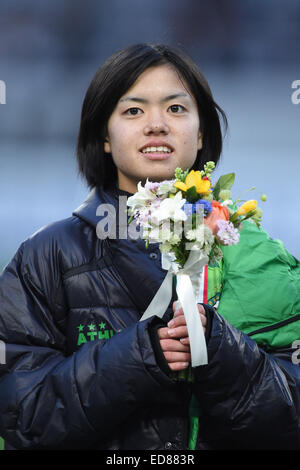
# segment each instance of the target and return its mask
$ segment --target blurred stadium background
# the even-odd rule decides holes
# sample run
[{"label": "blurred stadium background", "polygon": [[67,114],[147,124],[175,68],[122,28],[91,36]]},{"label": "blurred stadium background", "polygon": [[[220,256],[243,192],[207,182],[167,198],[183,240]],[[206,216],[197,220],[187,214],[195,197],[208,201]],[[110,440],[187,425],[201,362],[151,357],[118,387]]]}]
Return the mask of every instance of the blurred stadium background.
[{"label": "blurred stadium background", "polygon": [[299,201],[300,145],[300,106],[292,103],[292,82],[300,78],[300,2],[296,0],[242,0],[109,0],[60,0],[22,1],[0,0],[0,79],[6,83],[6,104],[0,104],[0,271],[11,258],[22,241],[45,224],[69,216],[88,194],[88,189],[77,175],[75,148],[83,97],[93,75],[102,62],[116,50],[137,42],[166,43],[182,47],[196,62],[210,83],[215,99],[226,112],[229,120],[229,131],[225,140],[223,156],[215,175],[235,170],[237,179],[234,189],[234,196],[255,185],[257,189],[249,197],[259,197],[262,192],[268,194],[268,202],[260,204],[264,211],[264,228],[275,238],[280,238],[295,257],[300,258],[298,205]]}]

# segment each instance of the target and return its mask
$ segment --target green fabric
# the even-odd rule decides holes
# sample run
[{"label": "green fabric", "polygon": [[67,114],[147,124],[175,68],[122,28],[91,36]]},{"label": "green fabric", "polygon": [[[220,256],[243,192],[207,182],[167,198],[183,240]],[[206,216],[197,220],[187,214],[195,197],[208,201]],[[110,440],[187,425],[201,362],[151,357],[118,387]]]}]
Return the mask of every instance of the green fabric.
[{"label": "green fabric", "polygon": [[0,438],[0,450],[4,450],[4,442],[2,438]]},{"label": "green fabric", "polygon": [[188,449],[191,450],[195,450],[196,448],[198,432],[199,424],[199,417],[202,414],[198,401],[194,395],[192,395],[189,408],[189,423],[190,421],[189,438]]},{"label": "green fabric", "polygon": [[[284,320],[290,319],[300,313],[300,263],[292,256],[287,251],[280,240],[272,240],[264,230],[258,228],[252,222],[244,222],[239,244],[229,247],[223,247],[222,274],[222,291],[217,311],[234,326],[245,333],[249,333],[264,327],[273,325]],[[300,339],[300,321],[295,321],[286,325],[268,332],[260,333],[252,337],[258,343],[266,346],[279,347],[290,345],[295,340]],[[217,281],[220,273],[214,274]],[[212,273],[207,283],[212,282]]]},{"label": "green fabric", "polygon": [[207,293],[207,304],[213,307],[217,306],[220,299],[222,288],[222,268],[223,264],[222,259],[219,265],[214,266],[210,265],[208,267]]},{"label": "green fabric", "polygon": [[199,423],[199,419],[196,417],[191,416],[190,419],[190,428],[189,441],[188,450],[195,450],[196,448],[198,432]]}]

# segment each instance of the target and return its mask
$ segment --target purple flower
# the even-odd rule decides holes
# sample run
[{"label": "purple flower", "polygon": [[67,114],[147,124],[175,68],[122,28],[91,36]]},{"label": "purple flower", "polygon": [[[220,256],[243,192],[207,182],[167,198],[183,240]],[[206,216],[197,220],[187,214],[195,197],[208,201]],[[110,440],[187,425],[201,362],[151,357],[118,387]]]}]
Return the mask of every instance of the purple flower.
[{"label": "purple flower", "polygon": [[158,182],[153,182],[147,181],[145,184],[145,188],[150,191],[155,192],[156,192],[159,187],[160,187],[160,183]]},{"label": "purple flower", "polygon": [[230,221],[222,220],[218,220],[217,222],[219,229],[216,235],[217,238],[222,245],[234,245],[238,243],[239,241],[240,236],[239,232]]}]

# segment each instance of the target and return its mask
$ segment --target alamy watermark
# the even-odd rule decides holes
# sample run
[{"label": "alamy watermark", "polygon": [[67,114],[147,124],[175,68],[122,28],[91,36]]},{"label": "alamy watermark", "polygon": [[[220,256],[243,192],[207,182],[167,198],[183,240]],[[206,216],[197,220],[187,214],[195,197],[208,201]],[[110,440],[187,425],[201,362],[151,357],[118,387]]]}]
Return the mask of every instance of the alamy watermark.
[{"label": "alamy watermark", "polygon": [[292,344],[292,349],[296,349],[295,350],[292,354],[292,363],[296,365],[299,365],[300,363],[300,340],[295,340]]},{"label": "alamy watermark", "polygon": [[0,340],[0,365],[2,364],[6,364],[6,346],[4,342],[5,341]]},{"label": "alamy watermark", "polygon": [[300,102],[300,80],[294,80],[291,85],[292,88],[296,90],[291,94],[291,100],[293,104],[299,104]]},{"label": "alamy watermark", "polygon": [[6,83],[2,80],[0,80],[0,104],[6,104]]},{"label": "alamy watermark", "polygon": [[[127,201],[127,196],[119,196],[119,205],[118,211],[114,205],[107,203],[101,204],[97,207],[96,214],[100,219],[96,227],[96,234],[99,239],[130,239],[135,240],[142,238],[147,229],[140,227],[134,220],[130,223],[128,223]],[[170,220],[166,220],[157,230],[157,235],[159,239],[163,232],[167,235],[171,233],[179,238],[183,237],[188,231],[192,230],[192,220],[190,216],[184,222],[180,220],[171,224]],[[197,214],[195,214],[196,220],[196,226],[203,227],[204,206],[199,203],[199,209]],[[186,210],[192,210],[192,204],[186,204]],[[188,249],[191,244],[188,243],[186,247]]]}]

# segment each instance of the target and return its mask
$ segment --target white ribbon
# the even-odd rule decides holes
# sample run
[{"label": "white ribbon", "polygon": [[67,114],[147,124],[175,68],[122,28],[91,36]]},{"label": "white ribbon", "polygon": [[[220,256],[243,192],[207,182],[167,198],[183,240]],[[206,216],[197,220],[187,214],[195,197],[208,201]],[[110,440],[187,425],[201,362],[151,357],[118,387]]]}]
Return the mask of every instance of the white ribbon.
[{"label": "white ribbon", "polygon": [[173,276],[177,275],[177,281],[176,290],[179,302],[183,309],[185,317],[190,341],[191,359],[192,367],[208,364],[206,341],[200,316],[197,305],[197,301],[200,303],[204,300],[199,298],[199,294],[204,267],[208,262],[208,257],[199,251],[191,250],[189,257],[182,269],[178,269],[178,266],[170,255],[162,253],[162,267],[168,271],[164,280],[150,304],[140,320],[141,321],[155,315],[162,318],[172,298],[172,290]]}]

